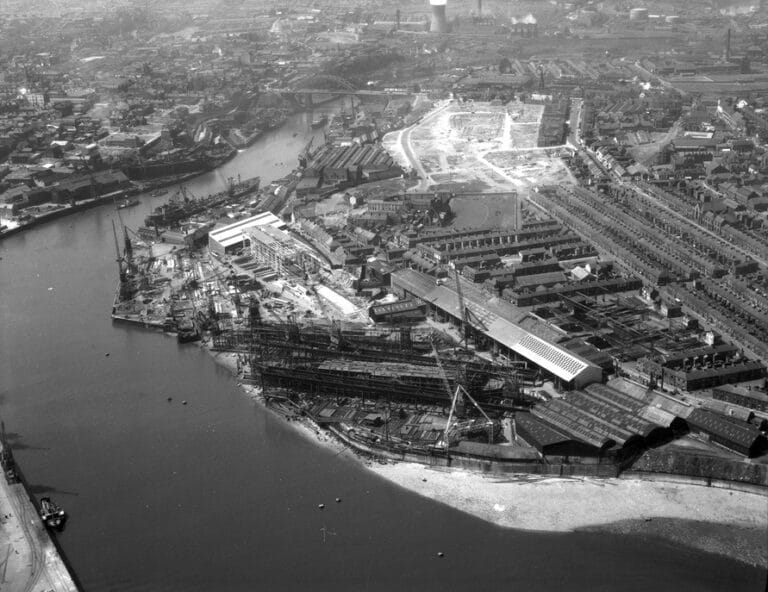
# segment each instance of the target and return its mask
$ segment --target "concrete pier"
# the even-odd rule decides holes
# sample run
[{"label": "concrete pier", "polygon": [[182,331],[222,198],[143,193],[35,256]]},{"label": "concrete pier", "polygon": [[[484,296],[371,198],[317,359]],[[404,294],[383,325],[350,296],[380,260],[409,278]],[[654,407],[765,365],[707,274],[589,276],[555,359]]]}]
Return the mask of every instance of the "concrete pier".
[{"label": "concrete pier", "polygon": [[0,589],[17,591],[78,592],[77,586],[30,498],[23,483],[9,481],[4,470],[0,482]]}]

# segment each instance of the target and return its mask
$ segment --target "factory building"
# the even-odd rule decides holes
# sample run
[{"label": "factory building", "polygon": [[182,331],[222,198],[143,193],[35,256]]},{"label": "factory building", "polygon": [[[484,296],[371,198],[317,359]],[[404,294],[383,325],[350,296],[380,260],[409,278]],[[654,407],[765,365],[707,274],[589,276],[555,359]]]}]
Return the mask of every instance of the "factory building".
[{"label": "factory building", "polygon": [[[529,332],[509,319],[519,316],[519,311],[502,301],[490,302],[487,294],[465,280],[460,280],[462,284],[462,294],[465,306],[480,323],[474,323],[471,330],[477,338],[487,341],[495,353],[528,361],[549,375],[564,388],[578,388],[603,379],[603,373],[600,367],[572,353]],[[460,324],[462,316],[459,310],[459,297],[455,287],[448,283],[439,285],[432,276],[410,269],[393,272],[391,279],[391,287],[394,293],[425,303],[430,314]]]},{"label": "factory building", "polygon": [[549,457],[555,456],[564,457],[594,458],[599,456],[599,449],[570,435],[530,413],[517,413],[516,418],[516,429],[518,434],[524,441],[533,446],[543,455]]},{"label": "factory building", "polygon": [[638,369],[654,379],[660,381],[660,385],[665,388],[691,391],[720,386],[725,384],[760,379],[765,377],[765,366],[760,362],[747,360],[741,357],[736,347],[729,344],[714,344],[673,352],[660,352],[641,358],[638,362]]},{"label": "factory building", "polygon": [[315,154],[305,169],[302,188],[307,191],[315,191],[322,189],[321,185],[331,185],[344,184],[355,185],[363,182],[400,176],[402,171],[389,154],[382,148],[376,145],[355,145],[349,146],[337,146],[329,145],[322,148]]},{"label": "factory building", "polygon": [[285,232],[269,225],[248,227],[244,232],[246,239],[246,249],[255,261],[269,267],[279,275],[282,275],[284,266],[291,261],[295,261],[297,252],[296,245],[292,237]]},{"label": "factory building", "polygon": [[759,456],[768,450],[768,442],[757,427],[741,421],[736,421],[721,415],[702,409],[697,408],[685,419],[693,432],[705,436],[711,441],[750,458]]},{"label": "factory building", "polygon": [[375,322],[381,323],[385,322],[392,323],[409,323],[421,321],[426,317],[426,305],[420,301],[410,300],[405,300],[390,303],[375,305],[369,308],[369,316]]},{"label": "factory building", "polygon": [[245,248],[248,242],[248,238],[247,231],[252,228],[271,226],[275,228],[281,228],[285,227],[285,223],[276,216],[270,212],[264,212],[222,227],[214,230],[209,234],[208,241],[209,250],[214,253],[222,257],[226,255],[231,255]]},{"label": "factory building", "polygon": [[712,394],[714,399],[741,406],[746,408],[764,412],[768,412],[768,394],[765,389],[760,389],[749,386],[724,385],[712,388]]},{"label": "factory building", "polygon": [[617,381],[614,386],[593,383],[582,390],[573,391],[560,398],[536,405],[529,414],[519,414],[517,418],[517,429],[521,437],[548,457],[579,457],[586,463],[590,457],[598,460],[608,458],[615,459],[621,462],[650,447],[661,445],[687,433],[690,428],[683,416],[690,415],[691,409],[656,395],[649,396],[645,390],[637,391],[622,381]]}]

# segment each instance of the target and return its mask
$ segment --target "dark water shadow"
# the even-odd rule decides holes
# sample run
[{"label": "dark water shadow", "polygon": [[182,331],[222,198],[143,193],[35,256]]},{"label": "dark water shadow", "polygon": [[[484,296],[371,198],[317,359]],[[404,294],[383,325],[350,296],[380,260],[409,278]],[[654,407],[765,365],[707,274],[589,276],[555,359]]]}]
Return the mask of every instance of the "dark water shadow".
[{"label": "dark water shadow", "polygon": [[58,489],[52,486],[41,484],[35,485],[31,484],[27,486],[28,493],[35,495],[48,494],[52,494],[68,496],[80,496],[79,492],[67,491]]},{"label": "dark water shadow", "polygon": [[36,446],[24,443],[20,434],[15,432],[5,432],[4,436],[5,438],[5,442],[9,445],[12,450],[38,450],[42,451],[51,449],[48,447],[44,447]]}]

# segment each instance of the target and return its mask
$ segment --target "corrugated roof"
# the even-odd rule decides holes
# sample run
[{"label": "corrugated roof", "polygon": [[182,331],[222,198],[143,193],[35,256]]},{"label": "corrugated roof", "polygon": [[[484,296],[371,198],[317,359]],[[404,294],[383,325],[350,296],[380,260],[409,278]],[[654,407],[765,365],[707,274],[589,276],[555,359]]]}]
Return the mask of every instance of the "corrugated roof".
[{"label": "corrugated roof", "polygon": [[613,440],[623,444],[623,438],[619,441],[614,438],[603,429],[596,429],[592,423],[580,417],[576,417],[569,415],[568,408],[563,409],[558,406],[545,405],[540,405],[533,408],[531,413],[535,416],[563,431],[576,439],[587,443],[599,448],[609,440]]},{"label": "corrugated roof", "polygon": [[676,418],[676,415],[657,407],[647,406],[641,410],[640,417],[659,426],[665,427],[669,427],[674,419]]},{"label": "corrugated roof", "polygon": [[[603,373],[598,367],[568,351],[535,336],[516,324],[500,316],[506,312],[514,315],[514,308],[511,304],[502,302],[491,304],[488,295],[483,293],[474,285],[461,278],[465,305],[485,326],[487,335],[506,347],[535,363],[565,381],[570,381],[589,368],[599,377]],[[432,277],[413,270],[405,270],[392,274],[393,281],[409,292],[422,299],[433,304],[457,318],[461,317],[457,294],[453,285],[449,282],[443,285],[435,285],[435,281]]]},{"label": "corrugated roof", "polygon": [[566,283],[567,281],[565,274],[561,271],[553,271],[536,274],[517,276],[515,281],[516,286],[523,287],[547,286],[559,283]]},{"label": "corrugated roof", "polygon": [[532,412],[536,417],[577,439],[599,447],[610,439],[621,445],[635,435],[646,437],[659,426],[668,427],[676,416],[662,409],[650,408],[634,398],[603,385],[591,385],[588,391],[574,391],[562,399],[557,399],[535,406]]},{"label": "corrugated roof", "polygon": [[510,348],[515,352],[531,360],[542,367],[567,381],[571,380],[577,376],[590,365],[571,354],[545,341],[527,333],[515,344]]},{"label": "corrugated roof", "polygon": [[705,431],[713,435],[717,436],[741,447],[749,449],[753,444],[757,438],[761,436],[760,432],[755,426],[734,422],[725,417],[709,411],[696,408],[689,415],[687,419],[688,423]]},{"label": "corrugated roof", "polygon": [[515,419],[518,429],[524,431],[528,435],[537,441],[528,443],[533,444],[538,444],[542,446],[547,446],[573,440],[573,437],[568,435],[541,421],[536,418],[529,413],[517,413]]},{"label": "corrugated roof", "polygon": [[214,230],[209,234],[209,238],[223,245],[227,242],[228,243],[236,243],[242,240],[243,231],[249,228],[268,225],[277,228],[282,228],[286,225],[282,220],[270,212],[264,212]]}]

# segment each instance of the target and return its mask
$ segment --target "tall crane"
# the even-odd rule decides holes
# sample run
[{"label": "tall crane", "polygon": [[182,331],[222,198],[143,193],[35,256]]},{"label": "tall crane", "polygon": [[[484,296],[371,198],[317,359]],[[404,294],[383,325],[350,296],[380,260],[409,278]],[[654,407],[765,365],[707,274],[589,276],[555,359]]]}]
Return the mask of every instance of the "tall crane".
[{"label": "tall crane", "polygon": [[451,387],[434,342],[431,343],[433,353],[443,382],[446,393],[451,401],[451,406],[445,429],[441,439],[437,445],[446,449],[449,447],[449,433],[461,424],[454,423],[454,417],[459,399],[459,397],[466,397],[485,419],[488,429],[489,445],[493,440],[493,429],[494,423],[474,399],[462,385],[457,383],[455,391],[452,392]]}]

